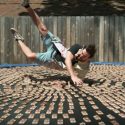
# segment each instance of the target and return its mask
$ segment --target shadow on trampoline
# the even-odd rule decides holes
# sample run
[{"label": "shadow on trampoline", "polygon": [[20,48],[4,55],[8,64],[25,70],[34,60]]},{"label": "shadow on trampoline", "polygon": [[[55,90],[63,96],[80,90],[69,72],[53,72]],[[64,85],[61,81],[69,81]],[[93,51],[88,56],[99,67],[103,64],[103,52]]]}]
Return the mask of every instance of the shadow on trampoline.
[{"label": "shadow on trampoline", "polygon": [[107,80],[101,80],[103,81],[91,79],[86,78],[85,77],[84,82],[90,86],[95,85],[96,86],[101,85]]},{"label": "shadow on trampoline", "polygon": [[[74,2],[70,0],[63,0],[59,1],[57,0],[49,1],[51,0],[47,0],[41,3],[41,5],[45,7],[37,8],[33,9],[39,14],[37,15],[46,16],[50,15],[59,16],[64,16],[62,15],[68,16],[85,15],[90,15],[94,16],[97,15],[124,15],[125,11],[125,1],[121,1],[119,2],[115,0],[114,1],[108,0],[109,1],[99,0],[89,0],[85,1],[81,0],[74,0]],[[28,13],[24,12],[18,14],[21,16],[28,15]]]},{"label": "shadow on trampoline", "polygon": [[[63,75],[63,76],[60,74],[56,74],[58,75],[50,76],[46,76],[42,79],[37,78],[33,76],[29,76],[31,75],[27,76],[32,80],[30,81],[36,81],[36,84],[39,80],[40,83],[50,81],[51,82],[57,80],[59,81],[64,80],[67,84],[69,81],[71,85],[75,86],[73,82],[70,77],[71,76]],[[101,85],[107,80],[103,80],[103,81],[91,79],[85,78],[84,80],[84,84],[88,84],[90,86],[95,85],[96,86]]]},{"label": "shadow on trampoline", "polygon": [[[30,76],[28,76],[31,80],[36,81],[42,81],[40,82],[44,81],[48,81],[59,80],[65,80],[66,82],[70,81],[70,77],[68,76],[63,75],[65,76],[63,76],[59,74],[51,76],[49,75],[50,76],[45,76],[45,78],[41,79],[36,78],[36,77],[28,75]],[[43,76],[44,76],[44,75],[43,74]]]}]

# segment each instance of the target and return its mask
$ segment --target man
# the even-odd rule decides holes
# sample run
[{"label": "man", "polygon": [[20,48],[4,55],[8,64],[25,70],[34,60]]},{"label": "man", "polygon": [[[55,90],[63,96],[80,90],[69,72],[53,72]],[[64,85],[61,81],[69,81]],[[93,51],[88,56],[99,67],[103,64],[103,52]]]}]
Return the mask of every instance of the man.
[{"label": "man", "polygon": [[[52,34],[47,28],[41,21],[39,17],[36,13],[31,7],[29,3],[29,0],[22,0],[22,6],[24,6],[28,12],[39,31],[43,40],[43,42],[45,45],[47,49],[47,51],[43,53],[35,53],[31,51],[31,49],[24,44],[24,38],[13,28],[11,28],[11,31],[14,36],[14,37],[19,44],[19,45],[26,56],[31,59],[36,59],[43,62],[49,62],[54,60],[54,61],[58,62],[58,64],[64,68],[65,67],[66,67],[69,73],[74,84],[78,85],[78,86],[82,84],[83,83],[82,79],[78,77],[78,76],[74,71],[73,66],[77,63],[79,62],[89,64],[90,60],[94,55],[96,50],[95,51],[95,46],[93,45],[84,46],[84,47],[77,44],[73,45],[70,49],[66,49],[62,44],[60,39]],[[84,70],[83,68],[82,72]]]}]

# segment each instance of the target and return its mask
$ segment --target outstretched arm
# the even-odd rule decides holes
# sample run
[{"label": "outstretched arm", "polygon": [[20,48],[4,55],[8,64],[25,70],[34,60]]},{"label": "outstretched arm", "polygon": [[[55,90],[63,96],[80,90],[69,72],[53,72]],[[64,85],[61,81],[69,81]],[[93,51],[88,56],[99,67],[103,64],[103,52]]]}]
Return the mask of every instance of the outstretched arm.
[{"label": "outstretched arm", "polygon": [[68,51],[66,56],[65,63],[68,71],[74,84],[79,85],[80,85],[84,82],[79,78],[78,77],[74,72],[72,64],[72,61],[74,57],[72,53],[69,51]]}]

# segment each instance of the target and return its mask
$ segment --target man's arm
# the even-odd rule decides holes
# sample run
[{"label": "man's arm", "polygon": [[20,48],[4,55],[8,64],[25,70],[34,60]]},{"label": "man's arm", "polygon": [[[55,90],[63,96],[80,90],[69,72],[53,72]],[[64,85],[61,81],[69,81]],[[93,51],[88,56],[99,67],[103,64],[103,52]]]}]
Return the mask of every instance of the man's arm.
[{"label": "man's arm", "polygon": [[68,51],[66,56],[65,63],[68,71],[74,84],[79,85],[83,83],[83,81],[79,78],[77,76],[74,72],[72,64],[72,61],[74,57],[72,53],[69,51]]}]

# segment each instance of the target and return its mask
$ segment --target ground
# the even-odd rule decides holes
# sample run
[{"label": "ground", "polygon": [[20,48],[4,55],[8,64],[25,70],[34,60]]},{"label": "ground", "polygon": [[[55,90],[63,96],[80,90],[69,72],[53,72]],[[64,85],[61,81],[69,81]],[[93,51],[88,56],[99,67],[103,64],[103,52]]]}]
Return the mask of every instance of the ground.
[{"label": "ground", "polygon": [[[54,15],[58,16],[60,15],[67,16],[65,15],[69,16],[74,15],[72,16],[84,15],[82,16],[90,15],[94,16],[95,15],[124,15],[125,11],[125,1],[123,0],[73,0],[75,1],[69,0],[32,0],[32,1],[30,0],[30,4],[32,5],[33,9],[34,9],[39,13],[37,14],[47,16]],[[20,0],[0,0],[0,15],[3,16],[14,16],[21,15],[19,16],[27,15],[26,10],[22,7],[20,5]]]},{"label": "ground", "polygon": [[48,68],[44,66],[12,67],[8,65],[8,68],[0,68],[0,111],[0,124],[5,125],[5,124],[9,125],[15,124],[13,125],[23,124],[27,125],[31,124],[54,125],[99,125],[124,125],[125,117],[125,81],[124,83],[125,75],[124,77],[125,71],[125,65],[120,65],[90,64],[90,70],[86,76],[84,80],[84,84],[81,86],[75,86],[72,82],[66,70],[62,71],[57,70]]}]

